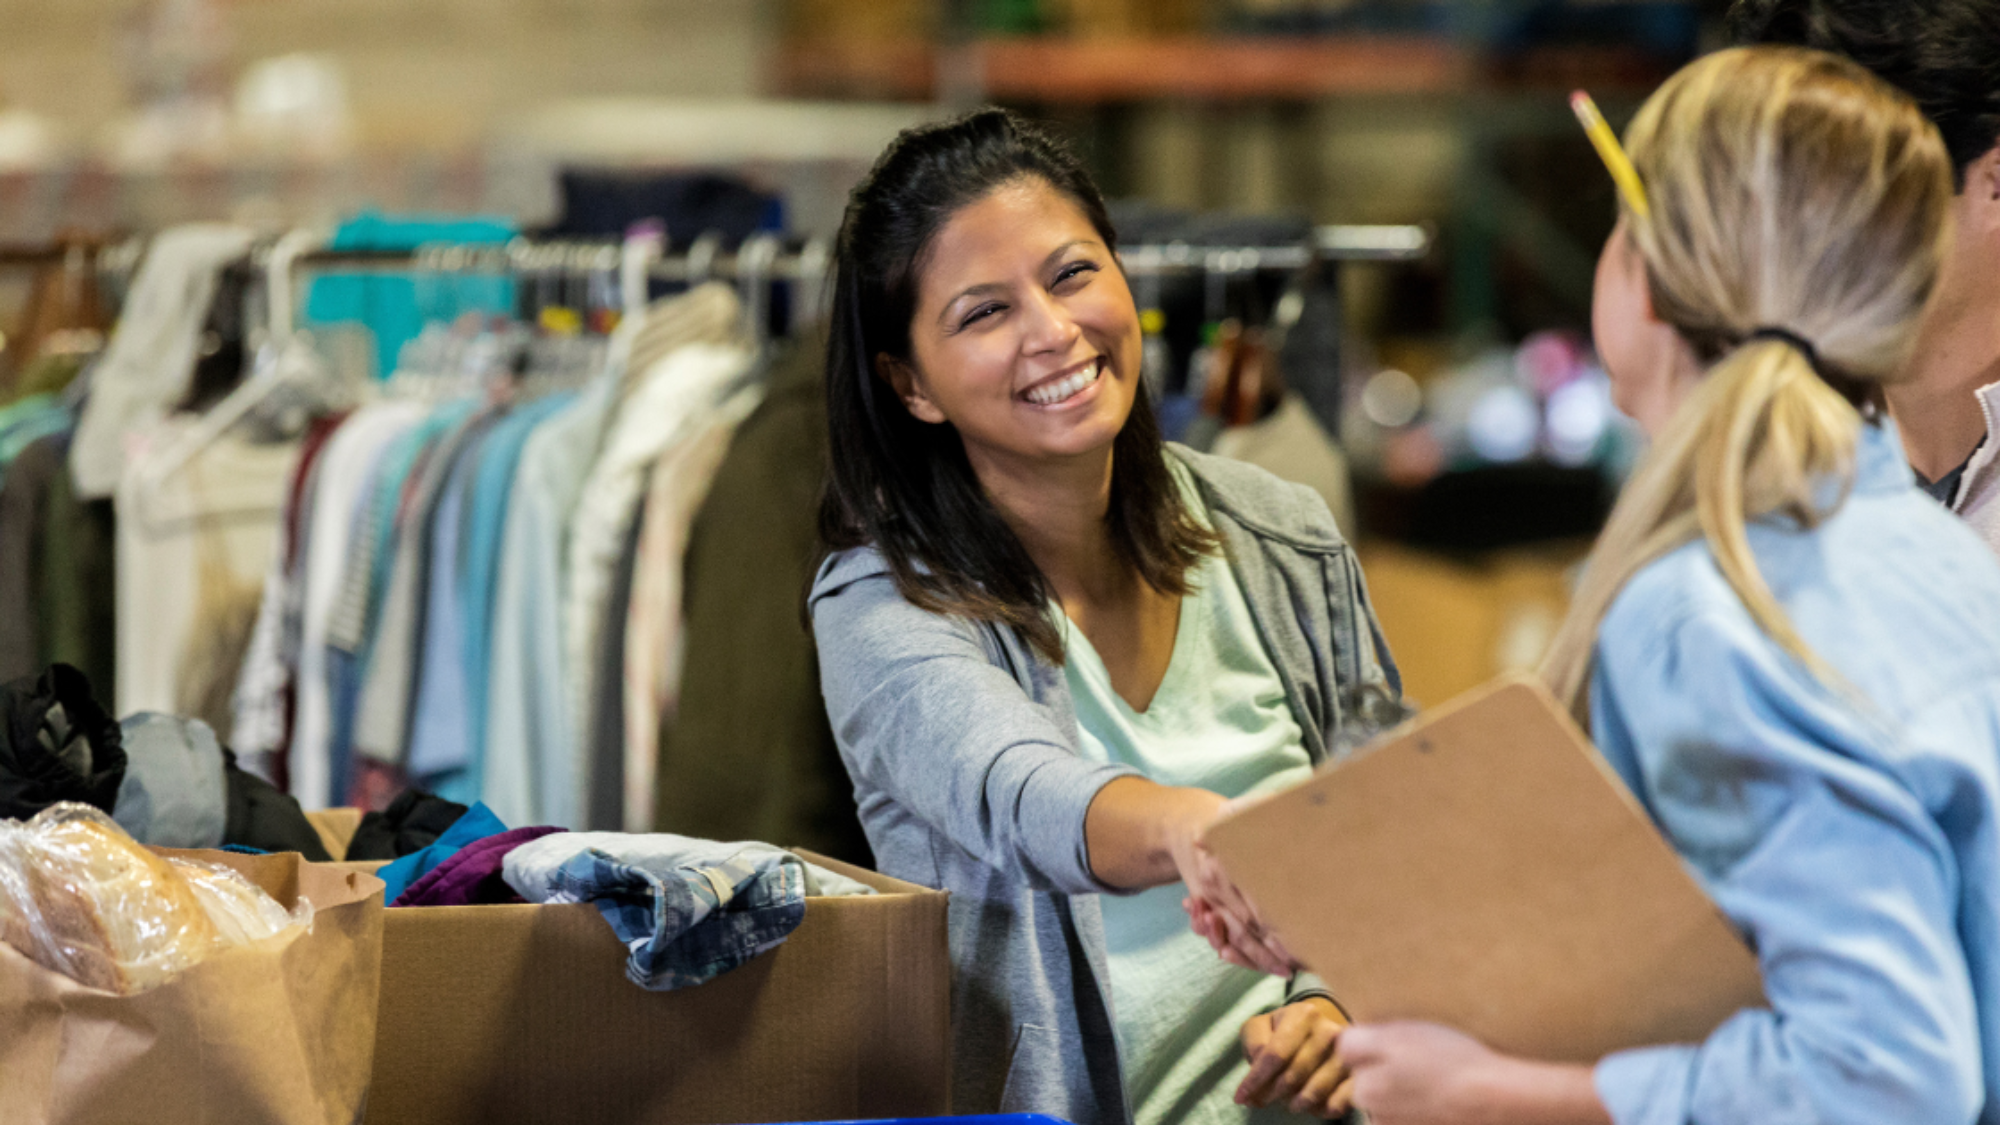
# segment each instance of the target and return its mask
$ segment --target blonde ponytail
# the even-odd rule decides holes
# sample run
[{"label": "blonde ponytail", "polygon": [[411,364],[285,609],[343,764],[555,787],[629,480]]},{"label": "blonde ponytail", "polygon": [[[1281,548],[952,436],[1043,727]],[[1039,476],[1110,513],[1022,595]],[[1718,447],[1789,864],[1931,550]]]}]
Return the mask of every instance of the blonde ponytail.
[{"label": "blonde ponytail", "polygon": [[1887,381],[1901,364],[1940,264],[1951,181],[1943,144],[1908,99],[1844,59],[1790,48],[1745,48],[1709,56],[1683,69],[1650,99],[1630,128],[1629,147],[1652,200],[1650,221],[1626,212],[1627,229],[1647,264],[1656,312],[1715,362],[1660,434],[1625,488],[1592,554],[1572,607],[1542,668],[1553,690],[1585,722],[1597,629],[1621,590],[1647,564],[1695,538],[1704,539],[1717,567],[1759,628],[1821,679],[1837,684],[1834,672],[1804,641],[1765,582],[1749,546],[1747,523],[1775,516],[1809,529],[1836,512],[1850,489],[1862,413],[1829,380],[1866,386]]}]

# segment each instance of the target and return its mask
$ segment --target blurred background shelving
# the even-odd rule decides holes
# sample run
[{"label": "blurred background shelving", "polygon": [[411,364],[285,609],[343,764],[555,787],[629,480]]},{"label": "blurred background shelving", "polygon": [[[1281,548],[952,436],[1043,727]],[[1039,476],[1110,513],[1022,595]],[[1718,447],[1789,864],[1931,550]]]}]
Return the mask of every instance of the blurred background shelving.
[{"label": "blurred background shelving", "polygon": [[[1413,691],[1434,701],[1527,658],[1552,626],[1566,571],[1593,534],[1630,449],[1608,420],[1586,341],[1595,254],[1613,219],[1612,188],[1566,109],[1570,89],[1587,87],[1619,126],[1663,77],[1719,40],[1720,0],[462,0],[0,0],[0,243],[29,245],[68,230],[111,236],[224,217],[272,228],[332,221],[362,209],[497,216],[531,232],[562,219],[561,171],[724,170],[781,199],[793,234],[831,234],[851,185],[898,129],[966,107],[997,102],[1054,125],[1076,143],[1109,195],[1155,211],[1303,224],[1420,224],[1430,248],[1417,260],[1337,263],[1325,291],[1339,321],[1338,361],[1314,407],[1353,463],[1361,539],[1393,641],[1412,652]],[[1582,454],[1554,452],[1581,418],[1611,435]],[[25,298],[20,281],[0,276],[0,317]]]}]

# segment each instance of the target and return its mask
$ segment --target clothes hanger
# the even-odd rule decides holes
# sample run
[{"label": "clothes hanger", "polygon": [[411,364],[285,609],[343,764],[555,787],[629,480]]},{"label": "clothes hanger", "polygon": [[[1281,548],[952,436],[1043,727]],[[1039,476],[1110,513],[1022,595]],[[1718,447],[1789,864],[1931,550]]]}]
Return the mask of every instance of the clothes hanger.
[{"label": "clothes hanger", "polygon": [[782,248],[783,238],[771,232],[757,232],[745,239],[738,250],[736,262],[746,333],[760,353],[768,346],[770,334],[769,311],[775,263]]},{"label": "clothes hanger", "polygon": [[648,303],[651,266],[662,258],[667,241],[668,232],[664,221],[650,219],[633,224],[620,248],[619,279],[623,318],[630,320],[642,316]]},{"label": "clothes hanger", "polygon": [[825,289],[831,262],[832,241],[822,235],[807,239],[799,254],[796,266],[796,284],[791,303],[791,334],[794,339],[803,339],[808,329],[818,326],[823,320],[826,296]]},{"label": "clothes hanger", "polygon": [[[199,422],[160,457],[150,478],[155,489],[177,475],[187,464],[282,387],[291,386],[320,374],[308,365],[281,362],[275,353],[253,364],[252,372],[242,383],[201,416]],[[273,245],[264,263],[271,335],[265,346],[278,349],[294,344],[291,274],[299,255],[325,245],[325,232],[298,228],[285,234]]]}]

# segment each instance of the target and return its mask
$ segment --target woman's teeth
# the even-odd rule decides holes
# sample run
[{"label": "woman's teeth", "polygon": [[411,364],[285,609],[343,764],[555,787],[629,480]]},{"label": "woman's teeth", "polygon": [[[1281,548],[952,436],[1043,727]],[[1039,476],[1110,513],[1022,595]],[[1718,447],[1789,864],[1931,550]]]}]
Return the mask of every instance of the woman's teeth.
[{"label": "woman's teeth", "polygon": [[1100,358],[1075,374],[1055,382],[1031,389],[1023,396],[1033,403],[1040,405],[1053,405],[1077,395],[1096,381],[1101,374],[1103,362]]}]

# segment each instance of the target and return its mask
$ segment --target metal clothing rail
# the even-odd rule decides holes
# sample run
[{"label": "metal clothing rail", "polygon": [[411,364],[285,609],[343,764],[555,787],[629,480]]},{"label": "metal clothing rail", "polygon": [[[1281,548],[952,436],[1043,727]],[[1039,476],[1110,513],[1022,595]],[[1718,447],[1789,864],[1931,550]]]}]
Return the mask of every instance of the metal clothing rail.
[{"label": "metal clothing rail", "polygon": [[[1241,274],[1301,268],[1312,261],[1410,261],[1426,257],[1433,243],[1432,231],[1420,225],[1330,225],[1317,228],[1311,242],[1265,246],[1221,245],[1178,241],[1130,244],[1120,250],[1127,272],[1139,277],[1191,273]],[[612,242],[539,242],[519,238],[504,244],[477,246],[453,245],[404,250],[311,250],[294,257],[294,267],[316,271],[490,273],[564,273],[614,272],[622,268],[622,245]],[[653,279],[683,282],[713,278],[739,280],[751,276],[787,280],[818,276],[827,268],[831,249],[823,239],[787,239],[761,244],[756,235],[736,250],[724,250],[715,236],[705,236],[685,250],[664,254],[647,263],[647,272]],[[105,266],[131,268],[142,255],[142,238],[115,241],[57,241],[40,244],[0,245],[0,269],[45,267],[56,264],[80,248],[102,257]]]},{"label": "metal clothing rail", "polygon": [[[1128,275],[1167,276],[1184,274],[1239,275],[1300,269],[1314,261],[1409,261],[1424,258],[1432,244],[1432,232],[1422,225],[1322,226],[1311,242],[1267,246],[1215,245],[1180,241],[1127,245],[1119,251]],[[536,242],[518,238],[502,245],[425,247],[413,251],[319,250],[299,254],[295,266],[311,270],[517,274],[618,272],[623,260],[620,244],[601,242]],[[822,277],[830,266],[830,247],[823,239],[760,241],[755,235],[736,250],[723,250],[715,237],[706,235],[685,250],[660,255],[646,263],[646,274],[657,281],[690,282],[705,280],[793,280]]]}]

